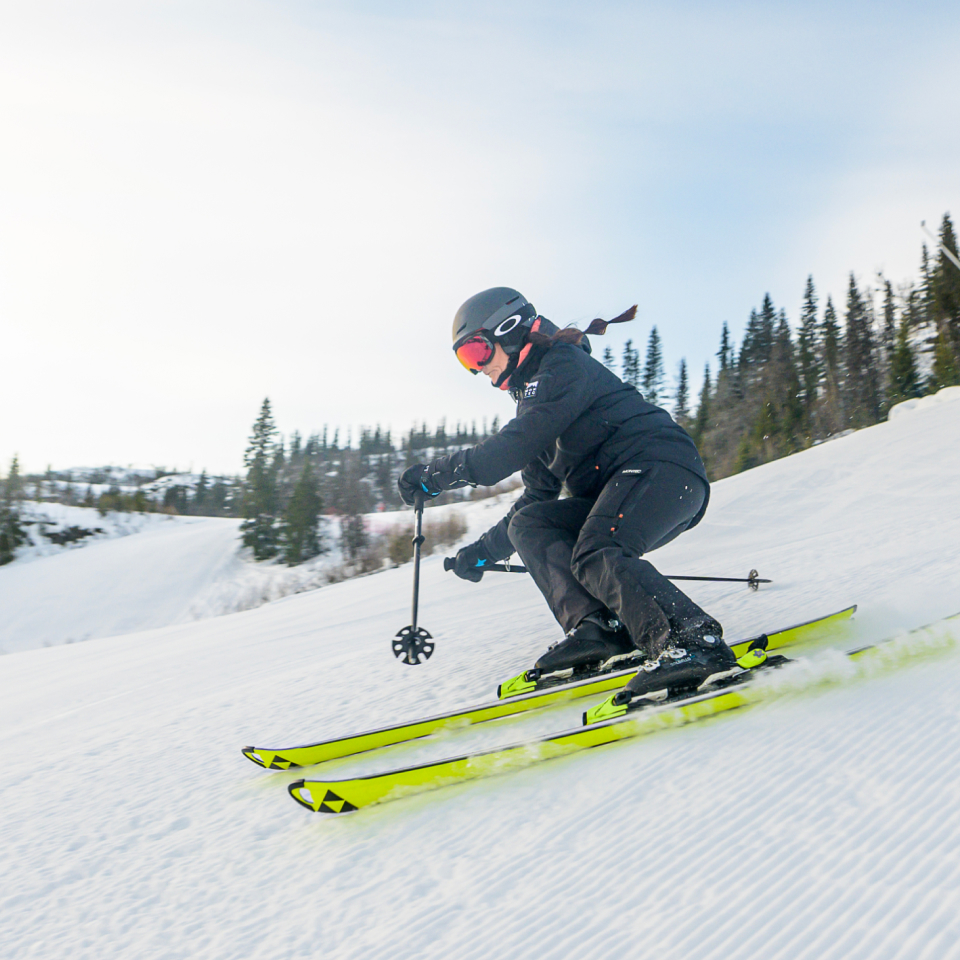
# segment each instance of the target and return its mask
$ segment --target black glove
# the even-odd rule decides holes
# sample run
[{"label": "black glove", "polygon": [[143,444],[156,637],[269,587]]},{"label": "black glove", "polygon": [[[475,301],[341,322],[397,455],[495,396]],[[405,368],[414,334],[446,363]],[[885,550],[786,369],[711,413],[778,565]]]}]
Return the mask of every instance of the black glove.
[{"label": "black glove", "polygon": [[484,567],[494,561],[482,543],[478,541],[459,550],[455,559],[454,573],[459,577],[474,582],[479,582],[482,578],[484,571]]},{"label": "black glove", "polygon": [[417,496],[437,497],[444,489],[437,472],[431,472],[427,465],[418,463],[405,470],[398,480],[398,487],[401,498],[404,503],[411,506],[415,505]]}]

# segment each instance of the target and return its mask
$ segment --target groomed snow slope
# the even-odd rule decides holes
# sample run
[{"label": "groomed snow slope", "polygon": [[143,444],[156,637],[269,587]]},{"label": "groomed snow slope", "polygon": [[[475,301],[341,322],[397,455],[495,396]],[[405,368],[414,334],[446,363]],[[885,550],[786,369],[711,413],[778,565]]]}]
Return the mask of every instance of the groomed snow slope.
[{"label": "groomed snow slope", "polygon": [[[715,720],[335,818],[308,814],[284,790],[295,774],[265,774],[239,755],[241,745],[299,742],[485,699],[557,635],[528,578],[489,575],[477,586],[454,579],[434,556],[424,563],[421,621],[439,640],[433,660],[417,668],[403,667],[389,654],[389,638],[409,620],[410,566],[292,597],[241,614],[86,643],[12,654],[2,659],[0,722],[6,754],[0,781],[0,956],[15,958],[573,957],[742,958],[960,958],[960,659],[942,628],[929,635],[942,648],[870,677],[851,678],[836,653],[817,649],[781,697]],[[950,394],[883,424],[717,484],[705,523],[653,557],[667,573],[745,574],[753,566],[776,583],[754,594],[735,586],[695,585],[690,589],[734,634],[795,621],[857,601],[861,607],[846,647],[945,617],[960,608],[960,402]],[[572,726],[580,704],[517,721],[493,724],[338,764],[343,774]],[[495,506],[471,507],[492,521]]]},{"label": "groomed snow slope", "polygon": [[[147,514],[111,513],[102,518],[95,509],[47,503],[27,505],[28,518],[54,520],[60,529],[73,524],[88,530],[101,527],[103,533],[65,547],[52,544],[33,528],[33,543],[18,550],[14,562],[0,569],[0,654],[120,635],[252,609],[270,601],[324,585],[342,558],[338,548],[339,526],[335,518],[322,518],[326,553],[292,569],[279,562],[257,563],[239,541],[239,520]],[[396,521],[395,515],[379,515],[371,522],[379,528]]]},{"label": "groomed snow slope", "polygon": [[[193,620],[205,615],[225,581],[237,582],[246,566],[238,555],[238,520],[188,517],[178,518],[156,515],[118,515],[132,525],[130,530],[108,531],[108,535],[67,549],[48,546],[39,557],[32,550],[0,570],[0,608],[5,612],[0,625],[0,652],[4,653],[116,635]],[[106,526],[117,514],[104,520],[92,509],[60,508],[71,512],[71,521],[87,527]],[[58,505],[44,505],[47,514]]]}]

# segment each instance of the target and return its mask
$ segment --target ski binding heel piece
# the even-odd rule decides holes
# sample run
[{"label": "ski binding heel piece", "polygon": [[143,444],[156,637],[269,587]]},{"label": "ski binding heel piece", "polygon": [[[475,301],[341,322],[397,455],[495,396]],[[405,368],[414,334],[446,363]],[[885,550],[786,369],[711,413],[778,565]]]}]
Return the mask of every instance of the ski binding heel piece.
[{"label": "ski binding heel piece", "polygon": [[737,660],[737,664],[741,669],[746,670],[754,669],[762,664],[766,661],[767,657],[766,651],[760,648],[751,649]]}]

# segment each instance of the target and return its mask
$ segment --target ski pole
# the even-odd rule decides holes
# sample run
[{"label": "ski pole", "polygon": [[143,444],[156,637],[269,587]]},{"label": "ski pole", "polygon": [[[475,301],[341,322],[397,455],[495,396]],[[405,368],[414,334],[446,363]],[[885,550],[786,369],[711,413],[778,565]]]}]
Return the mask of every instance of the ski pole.
[{"label": "ski pole", "polygon": [[759,578],[757,570],[754,569],[749,572],[748,578],[738,578],[699,576],[665,575],[669,580],[714,582],[726,582],[747,583],[750,589],[755,591],[759,589],[759,584],[764,583],[773,583],[770,579]]},{"label": "ski pole", "polygon": [[[667,579],[685,581],[726,582],[747,583],[753,591],[758,589],[760,583],[772,583],[770,579],[759,578],[758,573],[755,569],[750,571],[748,577],[744,578],[713,577],[705,576],[665,575]],[[526,566],[518,565],[494,563],[482,566],[483,571],[515,573],[528,573]],[[450,571],[455,569],[455,558],[447,557],[444,561],[444,571]]]},{"label": "ski pole", "polygon": [[[492,571],[495,572],[518,573],[527,573],[528,571],[526,567],[522,565],[514,565],[507,562],[505,563],[498,563],[484,564],[482,568],[484,572]],[[455,569],[455,558],[451,557],[444,558],[444,571],[451,571]]]},{"label": "ski pole", "polygon": [[417,495],[415,502],[416,532],[412,541],[414,548],[414,576],[413,583],[411,625],[401,629],[391,643],[395,657],[402,659],[403,664],[417,665],[430,658],[434,650],[435,645],[429,632],[418,626],[419,583],[421,548],[425,538],[422,534],[422,523],[424,504],[424,495]]}]

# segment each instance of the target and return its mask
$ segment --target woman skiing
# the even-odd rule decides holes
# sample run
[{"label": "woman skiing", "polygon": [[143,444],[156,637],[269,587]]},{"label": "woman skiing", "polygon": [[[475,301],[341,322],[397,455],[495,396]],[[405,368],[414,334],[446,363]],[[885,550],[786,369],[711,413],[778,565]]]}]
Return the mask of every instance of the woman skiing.
[{"label": "woman skiing", "polygon": [[[567,636],[540,656],[535,666],[541,673],[592,667],[638,649],[649,657],[634,686],[664,686],[677,670],[693,681],[736,666],[719,624],[641,557],[699,523],[709,502],[709,485],[703,463],[691,438],[663,409],[650,403],[592,356],[585,335],[575,328],[558,329],[514,289],[498,286],[471,297],[457,311],[453,324],[453,347],[459,361],[473,373],[483,372],[497,389],[509,390],[518,403],[517,414],[498,434],[471,448],[406,469],[398,483],[405,503],[466,484],[492,486],[521,469],[524,491],[501,522],[457,553],[455,571],[461,578],[479,582],[485,565],[518,553]],[[608,322],[594,320],[585,333],[603,333]],[[634,319],[635,307],[610,322]]]}]

